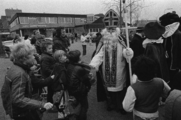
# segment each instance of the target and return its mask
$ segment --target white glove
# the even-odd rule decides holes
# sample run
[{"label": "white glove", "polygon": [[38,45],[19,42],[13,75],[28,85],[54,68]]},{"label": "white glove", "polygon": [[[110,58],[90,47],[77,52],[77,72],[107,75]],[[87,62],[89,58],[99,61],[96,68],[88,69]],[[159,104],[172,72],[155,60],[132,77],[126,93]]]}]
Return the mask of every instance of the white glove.
[{"label": "white glove", "polygon": [[49,102],[47,103],[45,103],[44,108],[47,110],[51,109],[53,106],[53,104]]},{"label": "white glove", "polygon": [[132,58],[134,54],[133,50],[131,48],[127,48],[123,50],[123,54],[127,61],[130,59],[132,59]]}]

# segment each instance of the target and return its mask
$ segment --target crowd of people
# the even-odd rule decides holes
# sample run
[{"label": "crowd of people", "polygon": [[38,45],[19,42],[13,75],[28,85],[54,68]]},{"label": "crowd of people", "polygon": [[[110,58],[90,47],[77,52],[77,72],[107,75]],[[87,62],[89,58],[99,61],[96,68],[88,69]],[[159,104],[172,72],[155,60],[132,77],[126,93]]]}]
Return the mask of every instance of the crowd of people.
[{"label": "crowd of people", "polygon": [[[106,13],[104,21],[106,28],[100,33],[96,33],[96,48],[92,56],[91,62],[88,65],[81,61],[81,52],[78,50],[69,50],[70,43],[64,32],[60,29],[56,30],[53,35],[53,40],[46,39],[38,30],[34,31],[34,37],[30,40],[27,35],[24,41],[18,42],[11,48],[11,60],[13,64],[7,71],[2,89],[1,90],[1,95],[3,102],[3,106],[7,114],[14,120],[41,120],[43,111],[48,110],[54,112],[58,112],[58,116],[60,119],[79,120],[87,120],[88,102],[88,93],[95,82],[95,79],[90,71],[93,69],[96,70],[97,98],[97,102],[106,101],[108,111],[114,110],[124,115],[128,112],[133,112],[133,120],[159,120],[159,106],[165,104],[165,113],[162,117],[166,120],[180,120],[181,118],[179,111],[181,108],[181,90],[181,86],[180,82],[181,78],[181,54],[178,52],[181,51],[181,32],[178,30],[181,22],[179,16],[174,13],[167,13],[160,17],[159,21],[147,23],[143,28],[137,28],[136,32],[130,44],[130,48],[127,47],[127,43],[124,36],[120,35],[121,31],[118,27],[118,22],[114,21],[114,24],[110,23],[109,16],[116,12],[111,10]],[[83,55],[86,55],[86,38],[84,32],[81,36],[81,40],[83,49]],[[43,101],[41,96],[42,88],[47,87],[47,100]],[[131,62],[132,67],[128,67]]]},{"label": "crowd of people", "polygon": [[[1,91],[1,95],[3,100],[3,105],[8,115],[15,120],[37,120],[41,119],[43,111],[48,110],[58,112],[62,116],[60,117],[66,119],[70,116],[79,120],[86,120],[86,115],[88,108],[88,103],[87,96],[92,84],[94,83],[94,79],[90,71],[90,67],[82,62],[80,58],[82,53],[78,50],[69,51],[70,44],[68,39],[65,34],[61,29],[57,29],[53,36],[53,40],[47,40],[44,36],[40,34],[39,30],[34,30],[34,36],[30,40],[26,35],[24,42],[17,36],[15,43],[12,47],[11,52],[11,56],[10,58],[13,63],[13,66],[9,68],[5,77],[5,81]],[[42,88],[47,87],[47,100],[43,101],[41,96]],[[74,112],[75,107],[78,112]],[[70,99],[71,103],[67,103]],[[72,106],[71,108],[68,106]]]},{"label": "crowd of people", "polygon": [[[181,118],[178,112],[181,107],[177,102],[173,102],[173,100],[177,100],[180,99],[181,91],[180,81],[181,79],[180,74],[181,76],[180,57],[181,57],[178,53],[181,47],[180,40],[181,35],[180,28],[181,19],[179,17],[176,13],[166,13],[159,18],[159,21],[147,23],[143,28],[138,27],[136,33],[131,41],[130,46],[134,52],[134,57],[132,58],[133,70],[133,74],[137,74],[137,82],[134,84],[128,87],[127,92],[125,98],[123,102],[124,108],[128,111],[134,111],[135,119],[144,118],[154,119],[155,120],[159,118],[158,111],[158,106],[160,95],[165,94],[161,101],[165,103],[165,113],[162,117],[166,120],[177,120]],[[155,63],[147,62],[150,60],[140,60],[140,56],[145,56],[149,59]],[[155,77],[162,79],[163,83],[162,87],[158,87],[159,83],[155,83],[159,81]],[[178,105],[177,109],[173,104]],[[169,111],[173,114],[168,114],[168,111]],[[157,110],[152,110],[157,107]],[[172,99],[172,103],[171,102],[170,98]],[[154,84],[152,87],[152,82]],[[139,66],[137,66],[139,62]],[[171,110],[169,110],[169,106]],[[156,97],[154,96],[159,95]]]}]

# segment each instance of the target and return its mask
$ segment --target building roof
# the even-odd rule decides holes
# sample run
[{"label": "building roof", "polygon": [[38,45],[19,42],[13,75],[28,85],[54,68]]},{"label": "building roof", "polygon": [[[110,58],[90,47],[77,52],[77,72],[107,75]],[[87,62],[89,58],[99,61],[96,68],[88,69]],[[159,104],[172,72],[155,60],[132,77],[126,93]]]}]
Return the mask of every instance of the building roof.
[{"label": "building roof", "polygon": [[88,24],[78,25],[76,27],[86,26],[84,27],[88,28],[104,28],[105,26],[103,22],[103,18],[105,17],[101,17],[99,18],[93,22]]},{"label": "building roof", "polygon": [[11,18],[9,17],[11,16],[1,16],[1,20],[3,20],[3,21]]},{"label": "building roof", "polygon": [[95,14],[95,16],[104,17],[104,14],[100,13],[99,14]]},{"label": "building roof", "polygon": [[79,14],[61,14],[47,13],[16,13],[12,18],[10,21],[11,24],[17,17],[74,17],[83,18],[87,18],[87,15]]},{"label": "building roof", "polygon": [[101,17],[99,18],[92,23],[92,24],[97,23],[103,23],[104,25],[103,20],[104,17]]}]

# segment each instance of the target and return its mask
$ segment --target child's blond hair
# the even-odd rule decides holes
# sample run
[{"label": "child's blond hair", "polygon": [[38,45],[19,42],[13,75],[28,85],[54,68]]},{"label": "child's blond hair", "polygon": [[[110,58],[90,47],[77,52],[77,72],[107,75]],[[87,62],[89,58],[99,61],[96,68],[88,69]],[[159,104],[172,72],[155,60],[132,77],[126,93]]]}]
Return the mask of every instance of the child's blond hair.
[{"label": "child's blond hair", "polygon": [[59,61],[59,58],[63,56],[65,53],[63,50],[57,50],[55,51],[53,56],[56,61]]}]

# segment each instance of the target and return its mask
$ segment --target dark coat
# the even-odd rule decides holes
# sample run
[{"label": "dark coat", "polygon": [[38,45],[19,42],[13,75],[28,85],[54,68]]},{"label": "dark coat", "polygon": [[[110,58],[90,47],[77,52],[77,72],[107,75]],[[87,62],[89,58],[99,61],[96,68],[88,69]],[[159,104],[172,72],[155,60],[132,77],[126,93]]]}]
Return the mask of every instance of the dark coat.
[{"label": "dark coat", "polygon": [[170,87],[173,89],[181,90],[181,71],[177,72],[179,73],[176,73],[172,80],[171,84],[170,82]]},{"label": "dark coat", "polygon": [[134,56],[133,59],[140,55],[142,55],[144,53],[144,49],[142,45],[142,44],[144,40],[145,39],[140,36],[136,34],[135,34],[130,44],[130,46],[134,52]]},{"label": "dark coat", "polygon": [[67,51],[66,48],[67,50],[67,45],[65,45],[64,40],[63,42],[62,38],[54,37],[53,40],[53,51],[58,50],[62,50]]},{"label": "dark coat", "polygon": [[23,117],[28,116],[32,116],[32,117],[29,117],[33,120],[39,120],[39,118],[35,118],[35,115],[33,119],[32,113],[33,113],[37,115],[35,111],[38,110],[42,109],[45,103],[41,101],[39,101],[32,99],[32,82],[29,76],[29,68],[21,63],[19,63],[15,62],[13,66],[8,70],[5,77],[5,81],[2,87],[1,92],[1,96],[3,100],[3,105],[7,115],[8,113],[11,117],[12,118]]},{"label": "dark coat", "polygon": [[[43,78],[46,78],[50,76],[51,75],[52,75],[53,70],[55,62],[54,58],[52,57],[53,56],[47,53],[43,53],[41,56],[41,73]],[[50,85],[48,86],[48,90],[47,101],[49,102],[53,102],[52,95],[53,97],[53,91]]]},{"label": "dark coat", "polygon": [[168,60],[169,68],[174,69],[181,69],[181,53],[180,55],[181,47],[181,33],[178,29],[172,36],[167,38],[165,41],[164,45],[166,50],[168,53]]},{"label": "dark coat", "polygon": [[53,57],[51,57],[53,56],[47,53],[43,53],[41,56],[41,69],[42,77],[45,78],[49,77],[51,74],[54,67],[55,61]]},{"label": "dark coat", "polygon": [[90,89],[91,85],[90,81],[89,74],[90,71],[82,64],[74,63],[70,63],[67,68],[67,73],[68,77],[67,75],[68,81],[68,90],[70,94],[70,95],[74,96],[78,99],[82,98],[83,97],[87,96],[87,94]]},{"label": "dark coat", "polygon": [[168,67],[165,55],[165,51],[162,44],[153,43],[149,43],[149,45],[148,43],[144,52],[145,55],[151,59],[155,61],[157,69],[156,72],[156,74],[157,72],[156,77],[160,77],[161,78],[165,81],[168,82],[170,79]]},{"label": "dark coat", "polygon": [[50,77],[49,77],[45,79],[35,76],[32,72],[32,74],[30,74],[30,76],[32,84],[33,90],[32,91],[33,99],[39,100],[43,100],[42,99],[40,96],[40,95],[42,92],[43,87],[50,85],[53,83],[53,79]]},{"label": "dark coat", "polygon": [[70,45],[69,39],[65,34],[64,36],[60,36],[60,38],[63,42],[66,48],[68,48]]},{"label": "dark coat", "polygon": [[66,79],[67,75],[67,71],[65,65],[67,63],[61,63],[57,62],[54,66],[54,68],[52,74],[56,75],[55,76],[53,83],[51,86],[51,87],[54,92],[54,93],[64,89],[67,89],[67,83],[68,85],[67,81],[67,77]]}]

